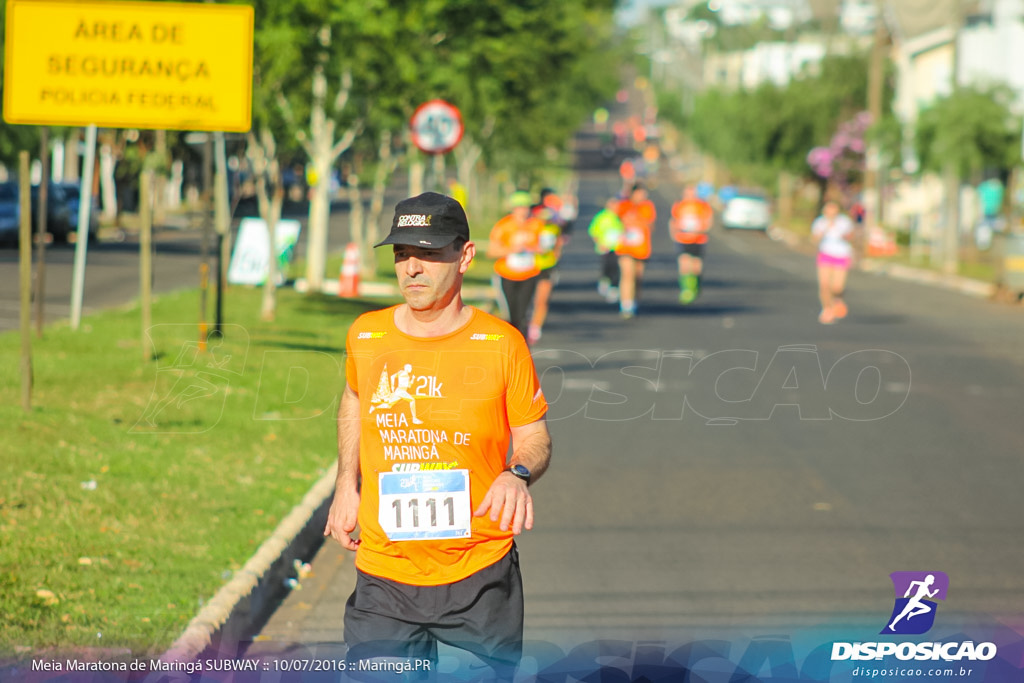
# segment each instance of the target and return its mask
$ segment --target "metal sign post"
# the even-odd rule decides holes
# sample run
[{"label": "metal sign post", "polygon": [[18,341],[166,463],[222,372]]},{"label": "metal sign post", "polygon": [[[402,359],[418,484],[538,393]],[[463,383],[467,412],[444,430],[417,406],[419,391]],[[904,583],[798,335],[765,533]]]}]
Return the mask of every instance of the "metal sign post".
[{"label": "metal sign post", "polygon": [[30,309],[31,305],[31,209],[29,167],[29,153],[23,150],[19,156],[19,271],[20,293],[21,369],[22,407],[26,412],[31,411],[32,386],[31,325]]},{"label": "metal sign post", "polygon": [[92,192],[96,145],[97,129],[96,125],[92,124],[87,127],[86,134],[84,165],[81,183],[78,221],[73,272],[71,303],[71,327],[74,331],[79,329],[81,319],[84,288],[84,279],[89,228],[89,218],[91,214]]}]

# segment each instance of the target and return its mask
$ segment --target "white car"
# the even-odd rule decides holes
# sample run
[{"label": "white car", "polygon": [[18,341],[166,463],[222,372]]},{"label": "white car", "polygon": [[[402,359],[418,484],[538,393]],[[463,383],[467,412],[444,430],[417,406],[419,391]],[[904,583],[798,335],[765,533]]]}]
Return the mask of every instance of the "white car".
[{"label": "white car", "polygon": [[721,216],[722,226],[728,229],[742,229],[767,231],[771,224],[771,207],[767,198],[762,195],[750,193],[739,193],[726,203]]}]

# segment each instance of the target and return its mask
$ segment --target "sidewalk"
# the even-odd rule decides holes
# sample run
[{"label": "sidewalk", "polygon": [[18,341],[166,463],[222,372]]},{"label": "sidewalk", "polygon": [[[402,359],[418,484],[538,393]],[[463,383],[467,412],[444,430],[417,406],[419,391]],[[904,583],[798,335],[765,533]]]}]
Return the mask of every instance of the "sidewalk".
[{"label": "sidewalk", "polygon": [[[970,296],[987,299],[992,299],[998,288],[992,283],[956,275],[947,275],[937,271],[896,263],[874,258],[863,258],[856,261],[855,268],[862,272],[887,276],[895,279],[923,284],[954,291]],[[815,250],[805,238],[789,230],[778,227],[769,228],[768,235],[771,239],[782,242],[795,251],[801,251],[811,254]]]},{"label": "sidewalk", "polygon": [[296,644],[327,643],[342,644],[345,603],[355,587],[354,553],[348,552],[332,539],[328,539],[305,560],[311,565],[311,573],[297,583],[258,634],[252,634],[253,644],[246,653],[250,656],[273,655],[292,649]]}]

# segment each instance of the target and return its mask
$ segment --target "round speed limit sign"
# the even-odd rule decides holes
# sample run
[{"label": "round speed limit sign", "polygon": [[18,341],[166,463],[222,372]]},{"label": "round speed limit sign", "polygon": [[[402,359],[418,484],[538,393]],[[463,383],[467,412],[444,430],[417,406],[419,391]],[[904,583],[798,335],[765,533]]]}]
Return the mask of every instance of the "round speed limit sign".
[{"label": "round speed limit sign", "polygon": [[462,138],[464,129],[460,113],[456,107],[442,100],[431,100],[419,106],[414,113],[410,122],[414,144],[422,151],[429,154],[443,154],[453,149]]}]

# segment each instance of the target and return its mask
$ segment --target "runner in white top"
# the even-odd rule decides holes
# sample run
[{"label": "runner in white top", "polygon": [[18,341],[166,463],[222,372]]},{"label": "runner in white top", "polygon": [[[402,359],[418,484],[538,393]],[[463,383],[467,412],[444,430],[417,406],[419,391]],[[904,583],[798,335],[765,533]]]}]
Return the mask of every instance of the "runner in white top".
[{"label": "runner in white top", "polygon": [[839,205],[834,201],[829,201],[824,205],[822,215],[816,219],[812,225],[812,236],[818,244],[817,266],[821,312],[818,320],[824,324],[830,324],[847,315],[847,307],[843,299],[848,271],[853,262],[854,250],[851,240],[855,231],[854,224],[848,216],[840,213]]}]

